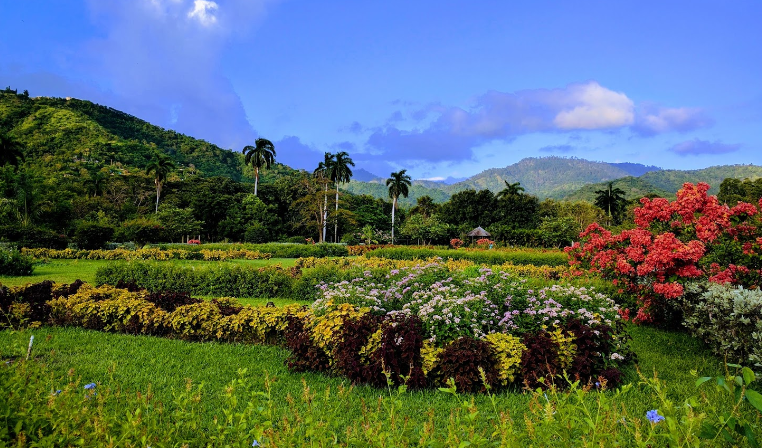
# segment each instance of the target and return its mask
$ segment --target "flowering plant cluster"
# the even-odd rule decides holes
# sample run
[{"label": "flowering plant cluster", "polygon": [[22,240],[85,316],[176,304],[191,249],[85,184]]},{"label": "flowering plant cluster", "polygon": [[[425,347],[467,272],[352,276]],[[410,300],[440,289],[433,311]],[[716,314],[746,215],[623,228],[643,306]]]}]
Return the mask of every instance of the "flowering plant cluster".
[{"label": "flowering plant cluster", "polygon": [[[562,285],[555,285],[534,290],[525,281],[503,270],[472,266],[465,269],[451,270],[445,265],[431,260],[427,265],[403,266],[398,269],[365,271],[354,279],[320,284],[321,297],[313,303],[311,322],[304,326],[321,329],[312,339],[314,345],[323,348],[346,342],[326,343],[331,337],[341,333],[346,325],[356,329],[350,333],[365,340],[354,344],[359,353],[372,353],[378,346],[379,329],[375,327],[362,332],[356,330],[360,316],[376,316],[375,320],[368,318],[367,325],[398,319],[414,319],[420,327],[423,344],[420,350],[422,372],[429,383],[442,384],[450,373],[472,371],[471,377],[465,374],[458,387],[474,388],[480,374],[476,366],[494,366],[493,383],[505,385],[518,378],[533,386],[558,377],[566,369],[588,380],[607,371],[607,381],[616,382],[619,377],[617,367],[631,359],[626,336],[620,331],[618,306],[610,298],[591,290]],[[312,370],[328,369],[335,354],[324,352],[324,361],[318,362],[312,350],[310,356],[316,359]],[[480,350],[486,353],[485,359],[470,353],[477,347],[463,339],[487,342]],[[302,345],[308,339],[300,336]],[[397,372],[404,377],[408,372]]]},{"label": "flowering plant cluster", "polygon": [[494,241],[493,241],[488,238],[481,238],[476,241],[476,243],[477,247],[482,248],[491,247],[494,243]]},{"label": "flowering plant cluster", "polygon": [[102,260],[154,260],[158,261],[175,260],[196,260],[219,261],[231,259],[246,259],[251,260],[271,258],[271,254],[255,250],[231,248],[227,249],[207,249],[195,250],[173,249],[147,248],[132,250],[121,248],[108,250],[98,249],[94,250],[74,249],[67,248],[62,250],[43,248],[22,248],[22,253],[37,259],[79,259]]},{"label": "flowering plant cluster", "polygon": [[601,273],[605,277],[611,279],[624,290],[636,293],[640,302],[635,321],[648,322],[658,319],[657,311],[664,300],[674,299],[683,295],[685,282],[697,279],[707,279],[713,282],[738,284],[748,287],[759,287],[762,283],[762,198],[757,206],[741,202],[733,207],[719,203],[716,197],[708,195],[709,185],[705,183],[685,183],[674,201],[661,198],[641,198],[641,207],[634,210],[636,228],[615,235],[595,223],[580,234],[581,241],[565,249],[570,256],[570,264],[578,269]]},{"label": "flowering plant cluster", "polygon": [[450,246],[454,249],[458,249],[462,247],[464,243],[463,240],[462,240],[458,238],[454,238],[450,240]]}]

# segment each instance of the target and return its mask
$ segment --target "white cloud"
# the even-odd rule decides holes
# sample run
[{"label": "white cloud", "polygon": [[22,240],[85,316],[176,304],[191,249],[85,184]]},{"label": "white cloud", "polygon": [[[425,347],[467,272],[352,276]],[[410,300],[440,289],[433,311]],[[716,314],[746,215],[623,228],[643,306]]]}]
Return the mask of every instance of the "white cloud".
[{"label": "white cloud", "polygon": [[563,110],[558,113],[553,121],[554,125],[563,130],[570,130],[581,129],[588,130],[613,128],[631,125],[634,121],[634,103],[624,93],[611,91],[595,82],[573,85],[559,92],[559,100],[566,104]]},{"label": "white cloud", "polygon": [[217,22],[217,18],[214,14],[219,8],[218,4],[212,1],[206,0],[194,0],[194,5],[192,10],[188,13],[188,17],[196,19],[204,26],[212,26]]}]

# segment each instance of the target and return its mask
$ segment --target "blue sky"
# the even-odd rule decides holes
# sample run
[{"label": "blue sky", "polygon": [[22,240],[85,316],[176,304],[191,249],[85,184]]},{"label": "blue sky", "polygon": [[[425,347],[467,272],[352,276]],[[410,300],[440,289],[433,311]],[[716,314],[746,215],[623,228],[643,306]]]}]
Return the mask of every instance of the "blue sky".
[{"label": "blue sky", "polygon": [[279,161],[297,168],[314,169],[325,151],[347,151],[359,167],[382,176],[404,168],[416,178],[468,177],[491,167],[503,167],[525,158],[553,155],[611,162],[633,162],[673,169],[696,169],[719,164],[762,164],[762,32],[758,26],[762,5],[760,1],[537,1],[529,2],[274,0],[84,0],[57,1],[28,0],[0,5],[0,84],[39,95],[82,98],[123,110],[143,119],[237,151],[260,136],[274,141]]}]

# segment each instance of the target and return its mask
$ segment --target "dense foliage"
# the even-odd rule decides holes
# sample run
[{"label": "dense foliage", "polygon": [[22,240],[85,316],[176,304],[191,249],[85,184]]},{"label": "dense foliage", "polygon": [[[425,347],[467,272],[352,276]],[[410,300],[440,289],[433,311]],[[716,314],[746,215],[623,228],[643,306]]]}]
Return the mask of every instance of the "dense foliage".
[{"label": "dense foliage", "polygon": [[434,257],[439,257],[443,259],[466,260],[489,265],[508,263],[517,264],[526,264],[538,266],[558,266],[566,264],[568,260],[567,256],[559,251],[515,250],[495,250],[491,251],[479,250],[444,250],[400,247],[398,248],[381,248],[368,252],[366,256],[404,260],[423,260]]},{"label": "dense foliage", "polygon": [[741,202],[732,207],[719,203],[717,197],[708,195],[709,185],[701,183],[695,185],[686,183],[672,202],[662,198],[641,198],[641,206],[634,211],[636,228],[616,235],[596,224],[591,225],[581,236],[582,241],[568,248],[572,265],[600,273],[618,283],[621,287],[639,295],[640,305],[635,320],[641,321],[664,320],[664,301],[680,297],[684,291],[684,284],[689,280],[706,279],[713,282],[738,284],[747,287],[759,287],[762,283],[762,214],[755,205]]}]

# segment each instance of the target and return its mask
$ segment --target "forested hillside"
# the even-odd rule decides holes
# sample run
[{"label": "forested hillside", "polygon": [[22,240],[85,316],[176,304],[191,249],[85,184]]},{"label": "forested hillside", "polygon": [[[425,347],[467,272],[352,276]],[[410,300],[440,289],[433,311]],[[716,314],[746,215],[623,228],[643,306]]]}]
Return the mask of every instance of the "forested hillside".
[{"label": "forested hillside", "polygon": [[[720,186],[724,179],[728,178],[756,180],[762,178],[762,167],[753,165],[725,165],[711,167],[699,170],[665,170],[649,172],[639,177],[629,177],[613,180],[613,186],[622,189],[626,194],[626,198],[633,199],[641,197],[647,194],[655,194],[672,199],[685,182],[695,183],[700,182],[708,183],[711,187],[708,193],[716,195],[720,192]],[[582,200],[593,201],[596,195],[595,191],[607,188],[607,181],[595,184],[587,185],[565,197],[566,200]]]},{"label": "forested hillside", "polygon": [[159,152],[169,155],[178,166],[210,176],[225,176],[235,180],[244,179],[242,156],[237,152],[223,149],[213,144],[158,127],[138,118],[112,108],[77,99],[39,97],[35,98],[9,91],[2,91],[0,95],[0,131],[11,136],[21,144],[26,158],[52,170],[76,170],[77,162],[84,161],[101,165],[116,166],[115,170],[135,168],[143,169]]}]

